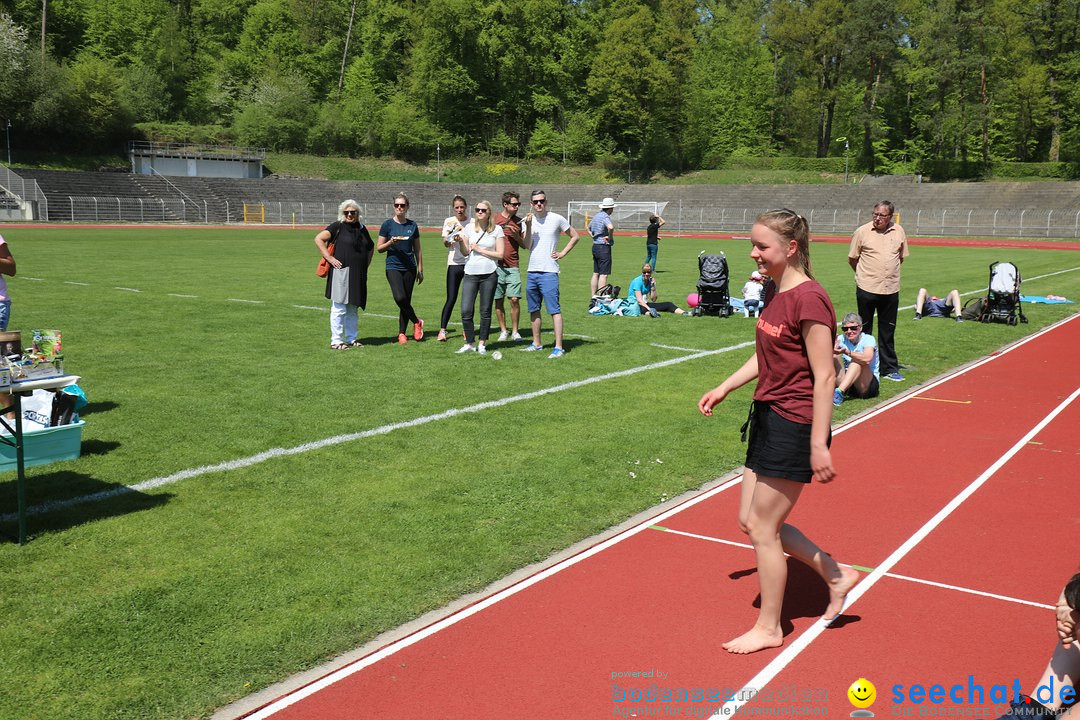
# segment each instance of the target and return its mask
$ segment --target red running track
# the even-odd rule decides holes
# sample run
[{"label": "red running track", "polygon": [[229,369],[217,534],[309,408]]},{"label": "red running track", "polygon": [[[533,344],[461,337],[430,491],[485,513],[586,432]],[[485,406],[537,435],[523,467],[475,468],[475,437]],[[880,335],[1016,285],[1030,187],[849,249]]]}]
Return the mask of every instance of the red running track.
[{"label": "red running track", "polygon": [[[1080,421],[1080,367],[1071,361],[1080,345],[1080,316],[1075,316],[988,359],[887,405],[837,431],[832,449],[840,478],[806,491],[790,520],[843,562],[876,569],[859,584],[845,613],[828,629],[818,619],[828,599],[822,581],[792,560],[784,613],[785,647],[748,656],[730,656],[718,646],[754,623],[757,588],[753,556],[734,524],[739,494],[734,482],[721,486],[297,691],[276,700],[248,717],[281,720],[355,718],[581,718],[658,715],[696,717],[717,712],[732,695],[725,711],[846,714],[853,709],[844,695],[849,684],[863,676],[877,685],[876,715],[936,713],[997,715],[1002,703],[989,696],[994,684],[1029,689],[1044,667],[1054,640],[1052,605],[1066,579],[1079,569],[1080,522],[1074,509]],[[984,702],[934,705],[892,702],[893,686],[971,683],[984,685]],[[682,700],[647,700],[653,687],[702,692]],[[740,687],[760,690],[757,700],[738,695]]]}]

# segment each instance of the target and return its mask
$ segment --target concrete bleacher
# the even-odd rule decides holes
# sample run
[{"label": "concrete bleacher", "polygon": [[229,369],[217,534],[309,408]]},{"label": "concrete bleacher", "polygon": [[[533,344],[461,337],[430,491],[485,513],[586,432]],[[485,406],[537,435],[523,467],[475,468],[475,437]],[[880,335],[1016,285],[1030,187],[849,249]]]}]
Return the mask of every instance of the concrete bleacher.
[{"label": "concrete bleacher", "polygon": [[[551,210],[565,214],[568,201],[596,201],[609,196],[620,202],[662,202],[669,232],[691,232],[701,230],[747,231],[757,213],[770,208],[787,207],[807,216],[816,234],[845,234],[868,220],[873,205],[884,198],[896,203],[904,227],[914,234],[1080,236],[1080,182],[914,183],[867,183],[859,185],[663,185],[657,184],[545,185]],[[240,179],[137,175],[129,173],[26,170],[21,173],[38,182],[49,200],[49,221],[100,220],[224,223],[325,224],[336,218],[338,204],[346,198],[357,200],[369,227],[392,215],[392,198],[401,191],[411,198],[410,216],[423,226],[437,226],[450,212],[451,197],[461,193],[472,205],[483,198],[498,206],[503,190],[514,189],[527,201],[533,186],[508,184],[329,181],[292,178]],[[640,218],[621,227],[632,229],[645,224]]]}]

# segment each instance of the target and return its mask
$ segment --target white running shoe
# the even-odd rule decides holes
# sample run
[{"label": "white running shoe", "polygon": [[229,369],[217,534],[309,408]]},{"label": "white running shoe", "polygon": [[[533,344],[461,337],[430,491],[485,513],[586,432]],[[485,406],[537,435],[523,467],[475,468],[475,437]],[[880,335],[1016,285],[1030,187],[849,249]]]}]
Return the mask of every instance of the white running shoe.
[{"label": "white running shoe", "polygon": [[474,346],[470,344],[466,344],[459,348],[456,352],[456,354],[460,354],[475,351]]},{"label": "white running shoe", "polygon": [[487,350],[485,344],[481,343],[477,346],[476,350],[480,355],[484,355],[487,354]]},{"label": "white running shoe", "polygon": [[520,342],[523,341],[523,338],[519,332],[514,331],[510,339],[516,342]]},{"label": "white running shoe", "polygon": [[504,330],[500,332],[500,333],[497,340],[500,342],[505,341],[508,339],[509,335],[508,331]]}]

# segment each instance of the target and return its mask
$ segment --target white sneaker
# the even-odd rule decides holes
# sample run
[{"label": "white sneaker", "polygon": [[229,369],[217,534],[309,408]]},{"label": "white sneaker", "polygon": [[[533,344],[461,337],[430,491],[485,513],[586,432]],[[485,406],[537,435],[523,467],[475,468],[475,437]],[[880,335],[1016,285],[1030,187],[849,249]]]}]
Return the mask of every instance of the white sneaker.
[{"label": "white sneaker", "polygon": [[456,351],[456,354],[460,354],[474,351],[475,349],[473,345],[469,344],[465,344],[460,348]]},{"label": "white sneaker", "polygon": [[511,339],[516,342],[520,342],[523,341],[523,338],[519,332],[516,331],[512,333]]},{"label": "white sneaker", "polygon": [[504,330],[500,332],[500,333],[497,340],[501,342],[507,340],[509,336],[509,333],[505,330]]},{"label": "white sneaker", "polygon": [[481,355],[485,355],[487,352],[485,344],[482,343],[477,346],[476,351]]}]

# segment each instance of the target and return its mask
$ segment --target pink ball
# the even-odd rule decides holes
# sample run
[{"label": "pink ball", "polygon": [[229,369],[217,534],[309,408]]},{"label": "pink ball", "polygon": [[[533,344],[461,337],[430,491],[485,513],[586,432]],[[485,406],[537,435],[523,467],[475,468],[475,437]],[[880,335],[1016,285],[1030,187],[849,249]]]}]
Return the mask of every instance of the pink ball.
[{"label": "pink ball", "polygon": [[696,293],[690,293],[687,297],[687,302],[688,306],[692,308],[696,308],[699,304],[699,295]]}]

